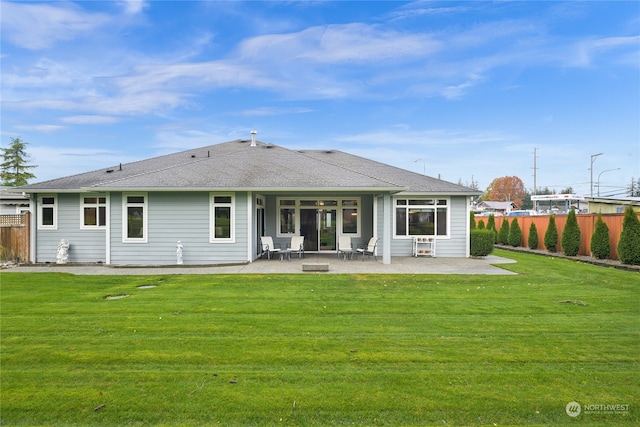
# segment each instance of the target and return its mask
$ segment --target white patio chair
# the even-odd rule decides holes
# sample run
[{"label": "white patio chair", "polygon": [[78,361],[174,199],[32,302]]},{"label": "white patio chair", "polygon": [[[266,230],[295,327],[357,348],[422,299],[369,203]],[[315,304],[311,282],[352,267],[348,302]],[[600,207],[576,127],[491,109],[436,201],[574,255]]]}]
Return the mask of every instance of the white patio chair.
[{"label": "white patio chair", "polygon": [[304,258],[304,236],[292,236],[291,239],[290,246],[287,248],[289,251],[298,253],[299,257],[300,258]]},{"label": "white patio chair", "polygon": [[353,250],[352,246],[351,237],[342,235],[338,239],[337,257],[339,258],[342,255],[345,262],[347,258],[351,259],[353,255]]},{"label": "white patio chair", "polygon": [[266,252],[268,259],[271,259],[271,254],[275,253],[279,253],[281,250],[281,248],[275,245],[271,236],[262,236],[261,238],[262,250],[261,256],[263,256]]},{"label": "white patio chair", "polygon": [[372,254],[377,262],[376,249],[377,244],[379,240],[379,239],[375,237],[372,237],[366,246],[360,245],[359,244],[357,250],[356,248],[356,253],[358,254],[362,254],[362,262],[364,259],[365,254],[369,259]]}]

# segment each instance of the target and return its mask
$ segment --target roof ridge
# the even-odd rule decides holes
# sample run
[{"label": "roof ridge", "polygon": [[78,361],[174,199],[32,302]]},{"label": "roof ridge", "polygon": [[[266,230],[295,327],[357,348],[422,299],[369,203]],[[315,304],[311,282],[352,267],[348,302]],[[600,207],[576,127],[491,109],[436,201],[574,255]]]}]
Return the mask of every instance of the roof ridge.
[{"label": "roof ridge", "polygon": [[[240,146],[241,148],[227,152],[221,153],[210,157],[210,150],[208,150],[208,156],[203,158],[192,157],[192,161],[187,161],[160,168],[155,169],[148,171],[104,181],[98,182],[91,185],[90,187],[99,187],[107,184],[116,183],[123,180],[129,179],[152,174],[191,164],[194,164],[209,160],[213,158],[218,158],[243,151],[247,150],[248,146]],[[159,156],[131,163],[143,162],[149,160],[157,159],[163,157],[177,155],[181,153],[186,153],[192,151],[200,150],[208,147],[212,147],[212,145],[208,146],[185,150],[174,153]],[[228,141],[229,143],[234,142],[238,140]]]},{"label": "roof ridge", "polygon": [[[306,157],[337,167],[350,172],[357,174],[389,184],[399,188],[405,188],[405,186],[400,185],[396,183],[371,175],[363,173],[358,171],[335,163],[330,162],[320,158],[307,155],[304,151],[326,152],[324,153],[337,152],[354,156],[353,155],[337,149],[331,149],[329,150],[298,150],[298,152]],[[359,156],[355,156],[363,159],[365,159]]]}]

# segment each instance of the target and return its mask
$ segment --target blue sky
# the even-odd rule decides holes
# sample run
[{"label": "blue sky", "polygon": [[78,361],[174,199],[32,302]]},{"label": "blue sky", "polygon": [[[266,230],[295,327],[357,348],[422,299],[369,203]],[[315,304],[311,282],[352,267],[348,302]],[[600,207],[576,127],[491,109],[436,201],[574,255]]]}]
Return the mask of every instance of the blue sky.
[{"label": "blue sky", "polygon": [[591,154],[604,153],[593,161],[594,183],[600,177],[600,195],[622,193],[633,177],[640,178],[640,2],[437,2],[279,2],[97,1],[1,2],[2,33],[1,109],[3,148],[17,135],[27,142],[32,163],[37,165],[35,182],[249,136],[255,128],[259,140],[294,149],[337,149],[454,182],[470,183],[474,179],[483,191],[495,177],[519,176],[529,190],[533,189],[533,151],[537,148],[537,185],[560,191],[570,185],[576,193],[589,195]]}]

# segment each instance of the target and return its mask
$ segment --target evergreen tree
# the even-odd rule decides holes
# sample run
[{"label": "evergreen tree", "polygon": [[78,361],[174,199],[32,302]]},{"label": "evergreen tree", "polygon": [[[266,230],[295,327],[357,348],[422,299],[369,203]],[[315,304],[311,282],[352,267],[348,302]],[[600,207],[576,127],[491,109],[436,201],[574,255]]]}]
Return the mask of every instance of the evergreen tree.
[{"label": "evergreen tree", "polygon": [[0,176],[3,185],[14,187],[26,185],[29,179],[35,178],[35,175],[28,171],[36,166],[27,164],[27,160],[28,156],[26,152],[26,147],[27,143],[23,141],[19,138],[11,138],[11,145],[7,148],[1,148],[2,154],[2,162],[0,165]]},{"label": "evergreen tree", "polygon": [[576,256],[579,252],[581,240],[581,233],[577,221],[575,210],[571,209],[568,214],[566,223],[562,235],[562,248],[566,256]]},{"label": "evergreen tree", "polygon": [[627,188],[627,195],[631,197],[640,197],[640,178],[636,181],[632,176],[630,185]]},{"label": "evergreen tree", "polygon": [[494,243],[497,243],[497,232],[495,224],[495,216],[491,213],[488,218],[487,225],[486,229],[493,231],[494,235]]},{"label": "evergreen tree", "polygon": [[498,233],[498,243],[503,244],[508,244],[509,230],[509,223],[507,218],[505,217],[502,222],[500,229]]},{"label": "evergreen tree", "polygon": [[509,229],[508,242],[512,247],[518,247],[522,245],[523,234],[519,225],[517,218],[513,218]]},{"label": "evergreen tree", "polygon": [[557,248],[558,238],[558,232],[557,227],[555,221],[555,215],[551,215],[549,218],[549,221],[547,229],[545,233],[544,240],[544,244],[547,250],[551,252],[556,252]]},{"label": "evergreen tree", "polygon": [[478,223],[478,224],[477,228],[480,229],[484,229],[486,228],[485,225],[484,221],[481,218]]},{"label": "evergreen tree", "polygon": [[590,244],[590,249],[593,256],[598,259],[605,259],[609,257],[611,249],[610,246],[610,242],[609,229],[607,225],[602,219],[602,215],[598,214]]},{"label": "evergreen tree", "polygon": [[639,221],[636,213],[630,204],[624,211],[623,227],[618,244],[617,248],[619,259],[623,264],[636,265],[640,265],[640,221]]},{"label": "evergreen tree", "polygon": [[471,230],[476,228],[475,214],[472,210],[470,213],[470,228]]},{"label": "evergreen tree", "polygon": [[532,222],[529,229],[528,243],[528,247],[531,249],[537,249],[538,245],[538,239],[539,241],[538,235],[537,228],[534,222]]}]

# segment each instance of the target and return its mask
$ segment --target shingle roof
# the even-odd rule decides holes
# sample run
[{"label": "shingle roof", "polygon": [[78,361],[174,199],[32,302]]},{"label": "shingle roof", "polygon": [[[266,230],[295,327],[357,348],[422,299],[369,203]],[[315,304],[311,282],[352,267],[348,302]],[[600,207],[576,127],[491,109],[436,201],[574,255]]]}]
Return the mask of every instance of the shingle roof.
[{"label": "shingle roof", "polygon": [[45,191],[73,191],[92,190],[96,191],[159,190],[206,190],[223,189],[263,191],[298,191],[319,190],[342,191],[387,191],[396,192],[405,191],[471,194],[478,193],[467,188],[338,151],[298,151],[260,142],[254,148],[247,139],[228,142],[120,165],[25,186],[21,189],[28,192]]}]

